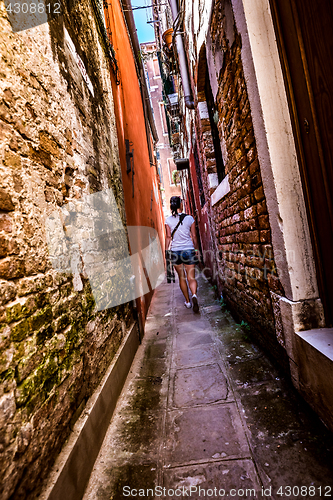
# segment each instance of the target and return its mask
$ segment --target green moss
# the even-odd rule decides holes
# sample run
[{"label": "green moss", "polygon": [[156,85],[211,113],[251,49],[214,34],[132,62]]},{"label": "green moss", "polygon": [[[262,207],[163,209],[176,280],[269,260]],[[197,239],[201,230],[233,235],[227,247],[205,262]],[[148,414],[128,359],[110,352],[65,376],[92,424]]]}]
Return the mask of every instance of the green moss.
[{"label": "green moss", "polygon": [[60,292],[62,297],[64,298],[69,296],[71,294],[73,287],[72,288],[72,283],[66,283],[65,285],[61,286]]},{"label": "green moss", "polygon": [[70,310],[70,316],[72,320],[73,321],[74,321],[83,317],[87,318],[87,312],[86,312],[82,303],[82,300],[80,296],[75,296],[72,301],[71,299],[69,306]]},{"label": "green moss", "polygon": [[28,336],[31,331],[29,318],[28,318],[21,321],[11,328],[11,340],[15,342],[19,342],[21,341]]},{"label": "green moss", "polygon": [[[15,356],[16,360],[15,364],[21,366],[21,372],[17,371],[16,376],[17,386],[17,405],[31,414],[48,400],[51,394],[54,398],[54,393],[67,376],[77,371],[76,380],[70,392],[71,397],[75,402],[82,385],[82,368],[80,348],[87,334],[86,329],[87,322],[97,315],[101,318],[102,324],[106,326],[118,313],[122,315],[124,309],[114,308],[102,312],[94,313],[96,305],[88,280],[83,292],[73,293],[72,284],[68,281],[64,281],[61,287],[61,294],[58,301],[52,307],[48,303],[48,294],[40,291],[37,296],[35,303],[44,308],[39,311],[34,311],[31,316],[22,320],[13,327],[11,340],[18,342]],[[45,342],[54,336],[56,331],[63,332],[66,337],[66,342],[60,352],[56,342]],[[39,354],[39,359],[35,358],[30,348],[27,352],[27,341],[19,342],[27,337],[33,333],[34,350]],[[119,343],[115,336],[112,351],[116,351]],[[15,371],[7,372],[7,377],[15,378]],[[13,317],[23,311],[19,309],[13,309]],[[96,371],[104,370],[100,366]]]},{"label": "green moss", "polygon": [[2,384],[6,382],[7,381],[11,381],[15,379],[15,369],[12,367],[9,368],[9,369],[0,374],[0,383]]},{"label": "green moss", "polygon": [[39,345],[43,343],[48,339],[51,338],[54,333],[54,326],[55,325],[51,324],[49,325],[48,325],[39,330],[37,334],[36,335],[36,343]]},{"label": "green moss", "polygon": [[84,310],[88,313],[92,314],[93,310],[95,307],[95,300],[92,293],[86,293],[83,301],[82,302],[82,306]]},{"label": "green moss", "polygon": [[71,318],[70,314],[65,314],[61,316],[54,322],[54,324],[55,330],[58,331],[64,330],[71,322]]},{"label": "green moss", "polygon": [[49,293],[45,292],[39,292],[35,298],[38,309],[40,309],[46,306],[49,302]]},{"label": "green moss", "polygon": [[86,327],[86,321],[81,318],[76,321],[72,321],[70,328],[66,332],[66,343],[65,347],[66,353],[70,353],[78,349],[84,338],[86,334],[85,325]]},{"label": "green moss", "polygon": [[68,308],[68,301],[65,301],[61,300],[63,301],[58,301],[54,307],[53,308],[53,315],[54,319],[55,319],[63,314],[64,314],[67,312]]},{"label": "green moss", "polygon": [[45,362],[41,367],[37,369],[37,381],[38,381],[40,385],[44,385],[47,380],[54,377],[58,369],[58,361],[55,353],[52,353],[50,357],[47,358]]},{"label": "green moss", "polygon": [[35,378],[35,374],[32,374],[23,381],[18,387],[18,389],[16,393],[16,402],[18,407],[20,407],[26,404],[30,396],[34,394],[36,389]]},{"label": "green moss", "polygon": [[46,308],[42,310],[37,312],[36,314],[29,318],[30,326],[30,327],[32,331],[39,330],[42,328],[41,327],[51,322],[52,320],[53,315],[51,306],[47,306]]},{"label": "green moss", "polygon": [[67,340],[66,345],[67,348],[68,344],[69,342],[72,346],[74,342],[78,337],[78,326],[75,321],[71,324],[71,328],[67,331],[66,340]]},{"label": "green moss", "polygon": [[21,315],[21,311],[22,307],[20,303],[17,303],[7,307],[6,314],[6,319],[8,323],[9,323],[18,319],[20,319]]},{"label": "green moss", "polygon": [[28,348],[27,346],[28,340],[25,341],[27,342],[16,343],[15,346],[15,351],[12,364],[14,364],[18,362],[28,354],[27,350],[28,351],[30,352],[29,346]]},{"label": "green moss", "polygon": [[70,354],[70,355],[66,357],[62,365],[62,368],[64,368],[68,371],[72,369],[72,368],[80,359],[80,354],[77,352],[75,351]]},{"label": "green moss", "polygon": [[48,379],[45,382],[43,388],[46,396],[47,395],[51,392],[51,391],[57,384],[59,379],[58,374],[52,376]]},{"label": "green moss", "polygon": [[30,315],[37,310],[37,305],[33,297],[29,297],[24,303],[17,302],[7,307],[6,312],[6,319],[9,324],[14,321],[18,321],[26,316]]},{"label": "green moss", "polygon": [[27,404],[28,400],[32,398],[36,394],[42,392],[45,396],[58,382],[58,372],[59,368],[56,353],[51,353],[48,357],[43,360],[42,364],[35,369],[18,387],[17,396],[17,403],[19,407]]}]

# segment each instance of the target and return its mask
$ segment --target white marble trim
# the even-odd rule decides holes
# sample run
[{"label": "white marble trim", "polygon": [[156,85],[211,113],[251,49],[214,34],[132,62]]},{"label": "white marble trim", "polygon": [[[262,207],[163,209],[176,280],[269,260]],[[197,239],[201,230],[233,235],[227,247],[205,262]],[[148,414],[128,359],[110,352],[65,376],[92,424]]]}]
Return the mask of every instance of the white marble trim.
[{"label": "white marble trim", "polygon": [[324,328],[320,329],[315,329],[306,331],[296,332],[296,336],[297,335],[333,362],[333,328]]},{"label": "white marble trim", "polygon": [[214,192],[211,197],[211,202],[212,206],[214,205],[224,197],[230,191],[230,187],[228,179],[228,175],[227,175],[218,186]]}]

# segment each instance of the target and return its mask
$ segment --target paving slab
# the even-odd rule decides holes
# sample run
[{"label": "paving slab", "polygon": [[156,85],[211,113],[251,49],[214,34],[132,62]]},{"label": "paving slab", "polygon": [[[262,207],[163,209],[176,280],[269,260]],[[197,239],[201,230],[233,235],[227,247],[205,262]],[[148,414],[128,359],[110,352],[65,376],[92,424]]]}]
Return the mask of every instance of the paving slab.
[{"label": "paving slab", "polygon": [[214,313],[218,313],[218,317],[220,317],[221,310],[221,306],[218,304],[213,304],[215,305],[206,306],[203,308],[206,315],[207,314]]},{"label": "paving slab", "polygon": [[259,348],[253,345],[248,342],[240,341],[231,342],[223,348],[223,354],[227,359],[229,363],[241,361],[249,359],[253,359],[261,357],[262,354]]},{"label": "paving slab", "polygon": [[205,364],[210,361],[216,361],[220,359],[220,357],[216,349],[215,345],[211,344],[206,345],[201,345],[197,347],[190,349],[175,351],[173,363],[178,367],[196,366],[198,364]]},{"label": "paving slab", "polygon": [[145,338],[154,339],[164,339],[169,337],[170,333],[171,326],[170,321],[165,321],[165,318],[162,318],[158,321],[149,321],[149,325],[146,325],[145,332]]},{"label": "paving slab", "polygon": [[191,334],[204,332],[210,329],[209,327],[209,323],[205,320],[200,319],[193,314],[193,311],[191,317],[192,321],[190,322],[187,320],[177,321],[177,329],[179,334],[189,333]]},{"label": "paving slab", "polygon": [[[225,496],[226,497],[236,493],[235,497],[240,498],[253,499],[260,495],[261,491],[261,486],[252,460],[237,460],[187,466],[170,469],[163,471],[163,485],[169,490],[174,489],[178,489],[185,495],[187,491],[191,499],[196,499],[212,496],[216,498]],[[216,495],[211,495],[213,491]]]},{"label": "paving slab", "polygon": [[186,350],[194,347],[201,346],[215,343],[212,337],[207,331],[199,331],[187,334],[177,335],[176,340],[176,350]]},{"label": "paving slab", "polygon": [[[108,464],[113,467],[123,462],[131,461],[131,463],[140,463],[151,460],[157,460],[158,456],[159,444],[163,422],[163,416],[161,412],[140,412],[123,411],[112,428],[108,438],[105,443],[108,450],[107,457],[103,459],[104,465]],[[137,430],[140,429],[139,436]]]},{"label": "paving slab", "polygon": [[228,394],[228,383],[219,365],[216,363],[210,365],[180,369],[176,371],[174,379],[173,394],[172,402],[175,407],[193,406],[217,402],[226,399]]},{"label": "paving slab", "polygon": [[139,378],[134,378],[128,386],[128,396],[126,400],[127,404],[127,407],[133,410],[139,414],[146,411],[156,411],[161,407],[166,406],[167,388],[166,380],[162,378],[164,377],[152,376],[151,377]]},{"label": "paving slab", "polygon": [[260,357],[253,360],[242,360],[241,362],[235,363],[230,364],[229,371],[230,375],[237,387],[245,389],[247,387],[252,386],[256,386],[262,382],[275,380],[280,377],[274,377],[274,369],[272,365],[266,357]]},{"label": "paving slab", "polygon": [[244,458],[250,455],[248,445],[237,408],[234,403],[225,403],[227,404],[209,405],[179,410],[175,410],[168,412],[166,424],[166,434],[165,457],[166,464],[189,464],[195,462],[202,462],[211,461],[223,458],[227,459]]}]

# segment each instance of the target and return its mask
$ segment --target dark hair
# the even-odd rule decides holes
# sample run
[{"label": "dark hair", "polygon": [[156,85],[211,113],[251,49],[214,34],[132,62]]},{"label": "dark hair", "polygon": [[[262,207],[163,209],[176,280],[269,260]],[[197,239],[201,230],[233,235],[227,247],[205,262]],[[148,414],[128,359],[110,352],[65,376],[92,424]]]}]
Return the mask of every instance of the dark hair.
[{"label": "dark hair", "polygon": [[177,214],[177,209],[179,209],[181,204],[181,198],[177,196],[172,196],[170,199],[170,208],[173,216],[176,216]]}]

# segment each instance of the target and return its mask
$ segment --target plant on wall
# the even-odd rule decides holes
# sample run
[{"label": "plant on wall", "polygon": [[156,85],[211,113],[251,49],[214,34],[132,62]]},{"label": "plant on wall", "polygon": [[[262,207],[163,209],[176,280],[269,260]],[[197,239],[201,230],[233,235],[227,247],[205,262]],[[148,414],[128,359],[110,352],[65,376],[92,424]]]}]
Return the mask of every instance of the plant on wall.
[{"label": "plant on wall", "polygon": [[172,173],[172,179],[173,183],[177,186],[179,183],[180,185],[180,172],[177,170],[173,170]]}]

